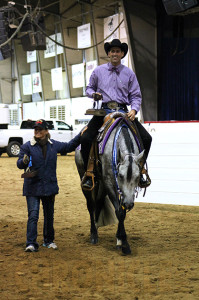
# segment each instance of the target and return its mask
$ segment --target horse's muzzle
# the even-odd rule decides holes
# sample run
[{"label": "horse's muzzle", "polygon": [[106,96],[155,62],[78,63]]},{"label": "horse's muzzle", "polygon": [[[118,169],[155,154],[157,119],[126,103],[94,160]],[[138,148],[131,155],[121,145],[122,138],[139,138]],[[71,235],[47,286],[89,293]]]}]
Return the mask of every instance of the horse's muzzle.
[{"label": "horse's muzzle", "polygon": [[133,209],[134,205],[134,203],[124,203],[123,206],[124,206],[126,210],[130,210]]}]

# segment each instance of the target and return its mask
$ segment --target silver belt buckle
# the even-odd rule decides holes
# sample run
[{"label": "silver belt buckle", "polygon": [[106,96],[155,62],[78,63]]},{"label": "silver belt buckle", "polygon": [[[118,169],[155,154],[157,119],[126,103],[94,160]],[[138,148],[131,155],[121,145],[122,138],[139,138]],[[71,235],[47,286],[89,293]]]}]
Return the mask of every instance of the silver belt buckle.
[{"label": "silver belt buckle", "polygon": [[107,107],[112,110],[115,109],[119,108],[118,107],[118,103],[115,101],[111,101],[107,103]]}]

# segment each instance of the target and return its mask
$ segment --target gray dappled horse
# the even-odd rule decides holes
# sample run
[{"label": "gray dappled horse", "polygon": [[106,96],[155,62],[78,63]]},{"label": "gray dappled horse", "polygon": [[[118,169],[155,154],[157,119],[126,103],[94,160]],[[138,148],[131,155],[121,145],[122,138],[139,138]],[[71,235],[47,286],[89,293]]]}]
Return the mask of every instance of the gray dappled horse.
[{"label": "gray dappled horse", "polygon": [[[139,164],[143,156],[144,151],[140,153],[139,148],[138,150],[139,143],[136,143],[136,138],[125,122],[124,114],[119,113],[120,117],[114,123],[115,127],[111,130],[110,130],[108,139],[102,144],[99,156],[101,163],[101,176],[97,178],[95,188],[91,191],[82,190],[87,202],[87,207],[90,215],[91,225],[90,233],[91,235],[91,243],[95,245],[98,241],[98,227],[119,222],[116,235],[117,241],[117,248],[122,250],[123,254],[130,254],[131,250],[128,243],[124,225],[124,221],[126,216],[126,211],[133,209],[136,190],[140,177],[140,168]],[[75,160],[81,180],[85,171],[83,166],[83,162],[80,149],[76,149],[75,156]]]}]

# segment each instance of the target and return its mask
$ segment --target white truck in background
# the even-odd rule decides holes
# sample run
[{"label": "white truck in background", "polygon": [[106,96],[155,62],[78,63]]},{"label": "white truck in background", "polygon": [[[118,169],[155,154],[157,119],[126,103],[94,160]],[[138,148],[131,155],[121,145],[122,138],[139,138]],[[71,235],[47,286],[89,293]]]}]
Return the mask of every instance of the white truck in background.
[{"label": "white truck in background", "polygon": [[[9,157],[17,157],[20,150],[20,146],[28,141],[33,137],[34,133],[33,126],[36,120],[25,120],[21,122],[20,129],[8,129],[8,122],[5,117],[6,110],[3,110],[4,117],[0,114],[0,157],[2,153],[7,153]],[[78,132],[73,130],[73,127],[64,122],[59,120],[52,119],[47,121],[49,125],[49,131],[51,138],[61,142],[69,142]],[[2,104],[0,107],[0,112],[2,111]],[[66,153],[62,153],[63,155]]]}]

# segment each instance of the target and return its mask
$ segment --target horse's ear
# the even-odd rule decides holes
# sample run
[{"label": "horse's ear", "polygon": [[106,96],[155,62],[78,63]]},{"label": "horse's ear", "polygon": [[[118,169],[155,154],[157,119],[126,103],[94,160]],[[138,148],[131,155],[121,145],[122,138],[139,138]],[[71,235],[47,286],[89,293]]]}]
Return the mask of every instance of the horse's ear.
[{"label": "horse's ear", "polygon": [[135,163],[139,163],[142,159],[144,155],[144,151],[146,150],[143,150],[139,155],[134,157],[134,160],[137,162]]}]

